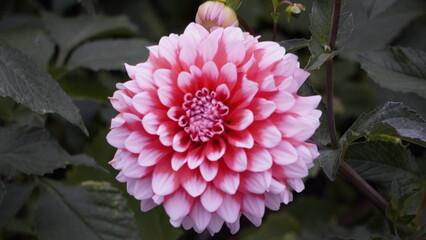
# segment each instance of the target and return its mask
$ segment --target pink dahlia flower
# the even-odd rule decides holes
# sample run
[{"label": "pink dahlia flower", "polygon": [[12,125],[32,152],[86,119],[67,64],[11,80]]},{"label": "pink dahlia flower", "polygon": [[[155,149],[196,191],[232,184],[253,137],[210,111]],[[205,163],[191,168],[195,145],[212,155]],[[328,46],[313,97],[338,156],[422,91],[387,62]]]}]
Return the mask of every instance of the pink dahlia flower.
[{"label": "pink dahlia flower", "polygon": [[300,68],[296,55],[285,53],[285,49],[274,42],[260,42],[254,37],[236,27],[216,28],[210,32],[200,25],[191,22],[182,35],[172,35],[161,38],[159,45],[149,47],[150,54],[148,60],[135,66],[125,65],[131,80],[119,85],[111,100],[112,105],[120,113],[112,120],[111,130],[107,137],[108,142],[119,150],[110,164],[120,172],[117,177],[119,181],[126,182],[128,192],[141,202],[141,210],[145,211],[162,204],[170,219],[170,224],[201,232],[207,229],[213,234],[219,231],[225,222],[234,234],[239,228],[240,216],[244,215],[256,226],[260,225],[266,207],[278,211],[280,204],[292,201],[292,189],[299,193],[305,188],[302,178],[306,177],[318,154],[316,145],[304,142],[312,136],[319,123],[321,112],[315,109],[320,100],[320,96],[300,97],[296,92],[309,74]]}]

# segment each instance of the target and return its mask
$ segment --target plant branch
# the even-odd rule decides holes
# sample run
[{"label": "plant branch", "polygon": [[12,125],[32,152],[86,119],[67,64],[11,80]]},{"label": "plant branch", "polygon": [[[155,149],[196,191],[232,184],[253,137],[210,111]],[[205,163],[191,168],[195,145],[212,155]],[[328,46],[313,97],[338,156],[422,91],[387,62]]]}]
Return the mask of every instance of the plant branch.
[{"label": "plant branch", "polygon": [[[356,188],[362,193],[376,206],[384,213],[388,204],[386,200],[373,188],[357,173],[346,163],[344,161],[340,166],[339,170],[342,175]],[[333,76],[332,72],[333,64],[333,57],[326,62],[326,77],[327,85],[326,83],[327,99],[327,115],[328,119],[330,136],[333,149],[338,148],[338,143],[334,116],[333,101]],[[334,0],[334,6],[330,34],[328,43],[331,49],[334,50],[337,37],[340,16],[341,0]]]}]

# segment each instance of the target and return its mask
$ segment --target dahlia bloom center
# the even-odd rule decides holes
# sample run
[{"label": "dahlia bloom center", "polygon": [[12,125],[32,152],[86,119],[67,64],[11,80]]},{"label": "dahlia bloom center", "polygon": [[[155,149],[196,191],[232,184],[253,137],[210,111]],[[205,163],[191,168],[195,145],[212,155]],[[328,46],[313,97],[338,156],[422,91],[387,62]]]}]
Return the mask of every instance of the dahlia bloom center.
[{"label": "dahlia bloom center", "polygon": [[224,130],[223,122],[222,118],[228,114],[229,108],[226,106],[219,100],[215,91],[210,91],[206,88],[197,91],[194,95],[190,93],[186,93],[184,97],[184,103],[181,105],[185,113],[180,116],[178,122],[179,126],[183,127],[185,131],[189,134],[191,140],[196,142],[200,141],[206,142],[215,135],[220,135]]}]

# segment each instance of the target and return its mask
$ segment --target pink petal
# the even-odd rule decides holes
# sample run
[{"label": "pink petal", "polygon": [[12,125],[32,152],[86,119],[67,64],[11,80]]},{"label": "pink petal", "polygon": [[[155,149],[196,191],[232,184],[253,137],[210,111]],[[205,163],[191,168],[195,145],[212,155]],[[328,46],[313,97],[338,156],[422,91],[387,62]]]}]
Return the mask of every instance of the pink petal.
[{"label": "pink petal", "polygon": [[210,222],[211,218],[211,213],[205,210],[199,201],[196,201],[193,206],[191,211],[190,215],[194,223],[194,228],[200,233],[205,230]]},{"label": "pink petal", "polygon": [[175,79],[173,79],[173,72],[169,69],[157,69],[159,70],[155,70],[153,74],[153,79],[156,85],[160,88],[160,87],[173,85],[175,81]]},{"label": "pink petal", "polygon": [[166,161],[162,161],[164,162],[160,163],[154,168],[152,182],[152,188],[154,193],[158,195],[162,195],[162,196],[170,194],[176,190],[179,186],[180,184],[179,179],[176,174],[173,170],[170,165],[170,162]]},{"label": "pink petal", "polygon": [[151,112],[144,116],[142,120],[142,124],[146,132],[150,133],[148,134],[156,135],[159,127],[162,121],[162,120],[159,116],[161,113],[157,111],[158,112]]},{"label": "pink petal", "polygon": [[301,116],[305,116],[309,114],[312,110],[316,108],[321,100],[321,96],[317,95],[313,96],[303,97],[302,96],[298,97],[295,102],[295,103],[289,111],[297,114]]},{"label": "pink petal", "polygon": [[175,35],[171,34],[170,36],[162,37],[159,42],[158,46],[158,52],[159,56],[163,57],[172,66],[176,66],[177,64],[177,60],[178,44],[177,35]]},{"label": "pink petal", "polygon": [[240,182],[240,180],[239,173],[234,172],[229,170],[225,168],[221,168],[216,177],[213,181],[214,185],[219,189],[220,189],[224,192],[230,194],[235,194],[239,186]]},{"label": "pink petal", "polygon": [[247,168],[247,156],[245,150],[240,148],[228,146],[227,150],[224,155],[223,158],[227,166],[232,170],[238,172],[242,172],[246,170]]},{"label": "pink petal", "polygon": [[201,195],[204,191],[206,188],[207,184],[201,176],[199,172],[196,170],[191,170],[185,167],[180,170],[180,180],[182,187],[186,190],[189,195],[193,197],[197,197]]},{"label": "pink petal", "polygon": [[211,235],[220,231],[223,225],[224,221],[218,214],[214,213],[213,212],[211,219],[211,220],[208,226],[208,229]]},{"label": "pink petal", "polygon": [[268,100],[275,102],[276,106],[276,112],[281,113],[283,113],[287,111],[294,105],[295,101],[293,95],[286,91],[280,91],[275,94]]},{"label": "pink petal", "polygon": [[211,33],[203,40],[201,42],[198,48],[198,53],[201,58],[202,58],[203,62],[206,62],[212,60],[215,56],[218,50],[219,42],[219,40],[222,34],[222,30],[218,30]]},{"label": "pink petal", "polygon": [[230,144],[236,147],[245,148],[249,149],[253,147],[254,143],[254,140],[252,134],[248,131],[238,131],[240,132],[229,130],[226,136],[229,143]]},{"label": "pink petal", "polygon": [[150,211],[152,209],[158,205],[159,204],[157,204],[151,199],[145,199],[147,200],[142,200],[140,204],[141,211],[144,212]]},{"label": "pink petal", "polygon": [[217,211],[216,210],[217,214],[223,218],[225,222],[233,223],[233,222],[237,221],[238,218],[240,213],[241,204],[238,200],[238,199],[232,196],[228,195],[227,194],[223,200],[223,202]]},{"label": "pink petal", "polygon": [[281,165],[287,165],[297,161],[298,157],[298,154],[295,148],[287,141],[281,141],[277,146],[269,150],[273,158],[274,163]]},{"label": "pink petal", "polygon": [[268,191],[273,194],[279,194],[283,192],[286,188],[286,186],[279,182],[273,178],[272,177],[271,183],[269,187]]},{"label": "pink petal", "polygon": [[226,144],[222,138],[223,137],[216,137],[207,142],[205,153],[207,158],[212,161],[216,161],[221,158],[224,154],[226,149]]},{"label": "pink petal", "polygon": [[265,206],[274,211],[278,211],[280,208],[281,203],[282,201],[280,195],[276,194],[265,193]]},{"label": "pink petal", "polygon": [[261,147],[255,145],[254,147],[246,152],[247,153],[248,163],[248,170],[252,171],[253,172],[258,172],[265,171],[271,168],[273,163],[271,153],[270,155],[269,151]]},{"label": "pink petal", "polygon": [[140,132],[132,132],[126,140],[124,144],[126,149],[131,152],[134,153],[139,154],[143,149],[149,142],[150,141],[152,141],[152,138],[145,135]]},{"label": "pink petal", "polygon": [[269,101],[263,98],[256,98],[258,97],[254,98],[252,102],[249,106],[250,110],[252,111],[254,116],[254,120],[263,120],[267,118],[274,112],[276,108],[276,104],[272,101]]},{"label": "pink petal", "polygon": [[287,178],[303,178],[309,175],[308,169],[303,161],[297,161],[288,165],[283,166],[284,172]]},{"label": "pink petal", "polygon": [[147,167],[153,166],[159,162],[164,158],[168,157],[167,155],[171,154],[169,149],[161,148],[158,147],[159,142],[155,141],[150,143],[146,145],[140,153],[138,159],[138,163],[140,166]]},{"label": "pink petal", "polygon": [[244,77],[240,88],[233,95],[230,101],[229,106],[239,108],[243,108],[248,106],[251,102],[258,91],[258,85],[257,83],[247,79]]},{"label": "pink petal", "polygon": [[165,146],[172,146],[174,136],[180,129],[177,123],[175,122],[170,121],[166,121],[162,123],[161,123],[158,128],[157,133],[159,135],[159,139],[161,143]]},{"label": "pink petal", "polygon": [[150,111],[154,110],[160,106],[160,102],[158,100],[157,96],[152,92],[145,91],[135,95],[132,100],[132,104],[135,109],[140,113],[144,115],[148,114]]},{"label": "pink petal", "polygon": [[201,163],[202,164],[205,158],[204,147],[204,145],[197,145],[199,146],[193,145],[190,149],[188,154],[187,157],[188,166],[190,169],[194,169],[198,167]]},{"label": "pink petal", "polygon": [[135,131],[143,131],[143,128],[141,120],[138,116],[131,113],[125,112],[121,114],[126,123],[126,125],[130,130]]},{"label": "pink petal", "polygon": [[189,136],[186,132],[182,130],[175,135],[173,139],[173,143],[172,145],[174,150],[178,152],[185,152],[189,147],[192,141],[191,140]]},{"label": "pink petal", "polygon": [[210,212],[215,212],[222,204],[224,198],[224,194],[216,189],[214,186],[210,185],[209,184],[200,198],[201,203],[206,210]]},{"label": "pink petal", "polygon": [[159,99],[164,106],[168,107],[172,107],[176,105],[180,105],[181,101],[183,101],[183,96],[181,92],[177,90],[170,86],[163,86],[159,88],[157,92]]},{"label": "pink petal", "polygon": [[272,181],[272,175],[270,171],[258,172],[251,172],[247,171],[241,174],[241,190],[244,191],[257,194],[264,194],[269,188]]},{"label": "pink petal", "polygon": [[244,130],[254,121],[253,114],[250,110],[246,109],[236,109],[227,116],[226,117],[226,127],[239,131]]},{"label": "pink petal", "polygon": [[175,152],[172,157],[171,162],[172,168],[174,171],[178,171],[187,161],[186,155],[188,154],[186,153]]},{"label": "pink petal", "polygon": [[219,101],[225,102],[230,96],[230,92],[226,84],[220,84],[216,89],[216,99]]},{"label": "pink petal", "polygon": [[137,199],[139,200],[143,200],[151,198],[154,195],[151,184],[152,184],[152,178],[150,177],[145,178],[137,179],[135,182],[134,190],[132,195]]},{"label": "pink petal", "polygon": [[200,172],[205,181],[209,182],[213,180],[216,176],[218,172],[219,168],[219,165],[217,161],[202,161],[204,162],[199,166]]},{"label": "pink petal", "polygon": [[255,142],[262,146],[266,148],[272,148],[276,146],[281,142],[282,138],[282,136],[280,130],[270,121],[257,121],[259,122],[255,122],[250,128],[250,131],[253,137]]},{"label": "pink petal", "polygon": [[243,212],[247,213],[256,217],[261,218],[263,217],[265,209],[265,203],[263,198],[253,195],[249,194],[245,194],[243,197],[243,201],[242,208]]},{"label": "pink petal", "polygon": [[131,133],[132,132],[125,128],[113,128],[108,134],[106,138],[109,144],[116,148],[124,148],[125,146],[125,144],[124,143]]},{"label": "pink petal", "polygon": [[213,89],[214,88],[218,85],[218,81],[219,71],[215,63],[216,62],[210,61],[204,64],[202,68],[203,76],[205,82],[205,86],[209,89]]},{"label": "pink petal", "polygon": [[195,79],[193,75],[187,72],[180,72],[178,76],[177,82],[180,89],[183,93],[195,93],[198,88],[196,79]]},{"label": "pink petal", "polygon": [[226,84],[230,91],[232,91],[234,88],[237,82],[237,71],[236,66],[232,63],[226,63],[220,70],[220,81],[218,82],[222,82]]},{"label": "pink petal", "polygon": [[171,219],[175,220],[180,219],[186,216],[190,213],[191,208],[193,204],[193,198],[189,196],[186,192],[181,189],[170,195],[165,197],[164,204],[164,209]]},{"label": "pink petal", "polygon": [[182,115],[185,114],[184,109],[183,111],[182,107],[178,106],[174,106],[172,107],[167,111],[167,115],[170,119],[175,121],[177,122]]},{"label": "pink petal", "polygon": [[298,179],[288,179],[287,182],[295,191],[299,193],[299,192],[303,191],[305,187],[303,181],[304,180]]}]

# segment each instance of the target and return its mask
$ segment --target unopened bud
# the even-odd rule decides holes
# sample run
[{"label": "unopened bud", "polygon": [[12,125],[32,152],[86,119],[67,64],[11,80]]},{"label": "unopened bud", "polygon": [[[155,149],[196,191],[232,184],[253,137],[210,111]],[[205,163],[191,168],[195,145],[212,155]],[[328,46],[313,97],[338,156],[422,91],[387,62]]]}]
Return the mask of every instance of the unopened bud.
[{"label": "unopened bud", "polygon": [[215,26],[219,27],[238,26],[238,21],[237,16],[234,10],[226,5],[222,2],[216,1],[208,1],[199,6],[198,11],[196,17],[196,23],[203,25],[207,30]]}]

